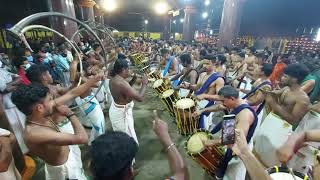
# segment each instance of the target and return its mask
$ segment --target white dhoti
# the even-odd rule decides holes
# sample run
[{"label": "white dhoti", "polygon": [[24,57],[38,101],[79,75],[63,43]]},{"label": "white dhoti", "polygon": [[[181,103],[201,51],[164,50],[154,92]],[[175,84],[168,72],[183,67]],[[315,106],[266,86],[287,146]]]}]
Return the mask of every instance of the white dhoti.
[{"label": "white dhoti", "polygon": [[269,167],[275,166],[280,164],[276,154],[276,150],[279,148],[287,141],[288,137],[292,132],[292,127],[290,124],[283,120],[278,116],[271,112],[268,115],[264,120],[255,136],[254,141],[255,142],[254,146],[254,150],[259,159],[261,160],[263,164]]},{"label": "white dhoti", "polygon": [[[91,142],[99,136],[105,133],[105,118],[103,112],[99,103],[97,99],[95,98],[93,98],[86,104],[82,106],[80,106],[81,114],[79,118],[80,118],[81,122],[83,122],[86,124],[88,124],[89,123],[92,128],[89,140],[89,144],[90,146]],[[91,98],[93,97],[91,96],[85,97],[87,98],[82,99],[79,97],[76,98],[76,103],[79,104],[80,104],[86,101]]]},{"label": "white dhoti", "polygon": [[125,105],[119,105],[117,104],[113,101],[110,107],[109,112],[109,116],[111,123],[113,131],[120,131],[126,133],[136,141],[138,145],[138,142],[136,134],[134,127],[134,123],[133,114],[132,112],[134,104],[133,101]]},{"label": "white dhoti", "polygon": [[87,178],[82,167],[81,152],[78,146],[79,145],[73,145],[69,146],[69,153],[67,161],[62,165],[56,166],[52,166],[48,164],[45,164],[45,174],[46,180],[61,180],[72,179],[83,180],[87,180]]},{"label": "white dhoti", "polygon": [[180,88],[179,91],[179,96],[181,97],[185,97],[189,94],[190,90],[188,89]]},{"label": "white dhoti", "polygon": [[14,161],[15,163],[13,156],[10,164],[6,172],[0,172],[0,179],[3,180],[21,180],[21,176],[19,172],[16,167]]},{"label": "white dhoti", "polygon": [[[243,78],[244,81],[246,81],[240,84],[240,89],[242,89],[249,90],[249,92],[252,88],[251,80],[252,81],[250,78],[246,77]],[[241,98],[245,96],[246,94],[242,92],[239,93],[239,94]]]},{"label": "white dhoti", "polygon": [[[98,101],[102,109],[105,109],[106,95],[106,90],[104,85],[103,85],[95,97]],[[94,88],[93,91],[93,93],[96,93],[98,90],[98,88]],[[101,81],[100,83],[102,83]]]},{"label": "white dhoti", "polygon": [[[315,155],[318,151],[317,148],[320,147],[320,143],[318,142],[309,142],[307,146],[301,148],[292,158],[288,163],[288,167],[292,168],[297,171],[302,173],[306,173],[308,172],[308,168],[307,167],[315,165]],[[309,130],[320,129],[320,114],[316,112],[312,111],[309,111],[303,118],[296,129],[295,132],[301,132]]]},{"label": "white dhoti", "polygon": [[[70,179],[87,180],[87,178],[85,174],[82,166],[81,153],[80,149],[78,145],[69,145],[69,153],[67,161],[62,165],[57,166],[53,166],[46,164],[45,165],[45,172],[46,180],[61,180]],[[57,124],[61,132],[66,133],[74,134],[74,130],[72,125],[70,121],[67,119],[66,120],[61,122]]]},{"label": "white dhoti", "polygon": [[106,79],[104,84],[104,88],[106,92],[106,100],[109,107],[113,101],[113,98],[109,87],[110,79]]},{"label": "white dhoti", "polygon": [[[239,157],[235,157],[231,159],[231,160],[228,164],[228,166],[225,174],[223,178],[223,180],[245,180],[246,174],[246,168],[244,164],[240,158]],[[253,145],[252,140],[249,144],[250,151],[251,150],[253,149]]]},{"label": "white dhoti", "polygon": [[24,154],[28,153],[29,149],[27,147],[23,138],[23,133],[25,126],[26,116],[15,107],[11,107],[13,108],[5,109],[5,110],[8,120],[15,135],[18,143],[20,147],[23,154]]},{"label": "white dhoti", "polygon": [[[217,124],[213,123],[213,118],[214,112],[211,112],[208,116],[204,116],[204,128],[205,130],[209,130],[215,126]],[[205,108],[205,107],[208,103],[210,101],[205,100],[201,100],[198,104],[198,107],[201,109]]]}]

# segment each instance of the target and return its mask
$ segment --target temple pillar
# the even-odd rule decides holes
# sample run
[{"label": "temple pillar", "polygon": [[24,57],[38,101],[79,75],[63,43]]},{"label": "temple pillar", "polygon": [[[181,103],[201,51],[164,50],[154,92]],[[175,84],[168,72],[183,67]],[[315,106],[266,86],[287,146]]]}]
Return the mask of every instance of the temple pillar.
[{"label": "temple pillar", "polygon": [[78,0],[77,3],[78,3],[81,16],[81,20],[84,21],[95,21],[94,11],[93,7],[95,6],[93,5],[96,5],[95,1],[91,0]]},{"label": "temple pillar", "polygon": [[[52,28],[58,31],[63,34],[68,38],[70,39],[75,32],[77,31],[78,27],[77,23],[73,21],[64,18],[58,17],[52,17],[54,18],[50,18],[50,23]],[[55,12],[59,12],[64,14],[70,17],[75,18],[76,18],[75,13],[74,5],[73,0],[47,0],[48,9],[51,11]]]},{"label": "temple pillar", "polygon": [[188,41],[190,41],[194,39],[194,35],[196,27],[196,15],[197,11],[195,7],[192,5],[186,5],[185,10],[184,8],[185,15],[183,25],[183,40]]},{"label": "temple pillar", "polygon": [[229,46],[229,48],[232,44],[232,40],[234,40],[239,34],[241,21],[243,6],[246,0],[225,0],[222,15],[220,27],[219,32],[219,37],[218,46],[220,47],[225,46]]}]

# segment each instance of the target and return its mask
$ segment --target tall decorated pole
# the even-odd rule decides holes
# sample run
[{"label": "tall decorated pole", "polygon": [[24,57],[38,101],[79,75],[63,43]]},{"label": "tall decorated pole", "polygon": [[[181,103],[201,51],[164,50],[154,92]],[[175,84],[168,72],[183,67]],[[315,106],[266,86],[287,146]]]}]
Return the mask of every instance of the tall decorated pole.
[{"label": "tall decorated pole", "polygon": [[220,47],[225,46],[229,46],[229,48],[232,44],[232,40],[236,38],[239,34],[240,29],[241,19],[243,12],[243,6],[246,0],[225,0],[224,3],[221,21],[219,33],[219,37],[218,46]]},{"label": "tall decorated pole", "polygon": [[196,18],[197,10],[191,3],[187,3],[184,10],[185,14],[184,20],[183,23],[183,40],[188,41],[190,41],[194,39],[194,35],[196,27]]},{"label": "tall decorated pole", "polygon": [[[72,36],[78,29],[77,23],[69,20],[57,17],[52,17],[54,18],[50,18],[50,23],[52,28],[57,30],[62,34],[63,34],[68,38],[70,39]],[[75,18],[76,18],[73,0],[47,0],[47,4],[49,11],[55,12],[59,12],[64,14],[70,17]]]},{"label": "tall decorated pole", "polygon": [[81,20],[84,21],[95,21],[94,10],[93,8],[96,3],[94,0],[78,0],[77,3],[80,9],[79,10],[79,11],[81,15]]}]

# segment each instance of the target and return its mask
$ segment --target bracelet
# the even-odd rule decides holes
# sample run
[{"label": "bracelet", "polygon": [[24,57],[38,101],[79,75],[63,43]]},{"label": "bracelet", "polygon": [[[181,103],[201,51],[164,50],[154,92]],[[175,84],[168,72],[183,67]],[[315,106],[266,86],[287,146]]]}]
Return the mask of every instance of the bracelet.
[{"label": "bracelet", "polygon": [[174,146],[175,146],[175,143],[171,143],[166,149],[166,153],[167,152]]},{"label": "bracelet", "polygon": [[75,116],[75,113],[71,113],[71,114],[65,116],[68,118],[69,119],[73,116]]}]

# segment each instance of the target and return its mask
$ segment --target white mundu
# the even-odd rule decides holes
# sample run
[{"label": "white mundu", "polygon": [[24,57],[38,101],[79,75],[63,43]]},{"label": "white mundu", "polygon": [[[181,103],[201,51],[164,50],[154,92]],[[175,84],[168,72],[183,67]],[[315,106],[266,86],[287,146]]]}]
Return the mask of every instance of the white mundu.
[{"label": "white mundu", "polygon": [[[46,164],[45,165],[45,172],[46,180],[55,180],[70,179],[87,180],[87,178],[85,174],[84,175],[84,170],[82,164],[81,155],[81,151],[78,145],[69,145],[69,152],[67,161],[63,164],[58,166],[53,166]],[[66,120],[61,122],[58,125],[60,132],[74,134],[74,130],[72,125],[70,121],[67,119]]]},{"label": "white mundu", "polygon": [[81,112],[79,118],[85,125],[89,124],[92,127],[89,142],[90,146],[91,142],[99,136],[105,133],[105,118],[101,107],[98,101],[94,96],[92,99],[92,96],[87,96],[86,98],[82,99],[78,96],[75,100],[78,105],[80,105],[85,102],[91,99],[89,102],[79,107]]},{"label": "white mundu", "polygon": [[[7,170],[8,171],[2,172],[0,172],[0,179],[3,180],[20,180],[21,178],[21,176],[19,172],[15,166],[14,159],[12,155],[11,154],[12,158],[11,162],[10,164]],[[0,138],[1,136],[4,137],[9,137],[11,133],[11,132],[5,129],[0,128]]]},{"label": "white mundu", "polygon": [[280,165],[280,163],[278,159],[276,154],[276,150],[279,148],[287,141],[288,137],[292,132],[292,126],[288,123],[275,114],[271,112],[270,112],[267,117],[266,117],[255,135],[254,142],[254,152],[255,150],[257,156],[262,162],[262,163],[268,167],[277,166],[275,165]]},{"label": "white mundu", "polygon": [[132,101],[129,103],[125,105],[121,105],[117,104],[113,101],[110,107],[109,111],[109,115],[113,131],[120,131],[126,133],[131,137],[138,143],[138,142],[136,134],[134,127],[134,122],[132,110],[133,110],[134,102]]},{"label": "white mundu", "polygon": [[[293,169],[302,173],[307,173],[309,169],[305,167],[312,166],[315,164],[315,155],[318,151],[317,147],[320,147],[320,143],[318,142],[311,142],[306,146],[301,148],[292,158],[288,163],[288,167],[293,168]],[[320,129],[320,114],[316,112],[312,111],[309,111],[303,118],[294,132],[300,132],[309,130]]]}]

